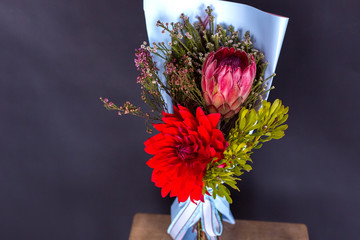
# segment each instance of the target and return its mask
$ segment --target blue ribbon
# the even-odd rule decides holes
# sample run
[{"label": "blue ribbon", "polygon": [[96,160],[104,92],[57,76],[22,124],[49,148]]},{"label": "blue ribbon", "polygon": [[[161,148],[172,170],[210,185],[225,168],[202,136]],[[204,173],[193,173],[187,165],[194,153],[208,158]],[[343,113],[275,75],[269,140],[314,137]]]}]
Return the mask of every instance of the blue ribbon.
[{"label": "blue ribbon", "polygon": [[[172,221],[167,231],[174,240],[194,240],[197,236],[197,232],[193,230],[194,225],[201,219],[202,228],[209,240],[214,240],[222,234],[223,226],[221,220],[220,214],[222,214],[223,220],[232,224],[236,223],[235,222],[230,210],[229,204],[225,198],[217,197],[215,200],[212,196],[204,195],[204,202],[199,201],[195,204],[188,199],[186,202],[179,203],[177,198],[171,206],[171,215]],[[213,192],[210,188],[210,194]]]}]

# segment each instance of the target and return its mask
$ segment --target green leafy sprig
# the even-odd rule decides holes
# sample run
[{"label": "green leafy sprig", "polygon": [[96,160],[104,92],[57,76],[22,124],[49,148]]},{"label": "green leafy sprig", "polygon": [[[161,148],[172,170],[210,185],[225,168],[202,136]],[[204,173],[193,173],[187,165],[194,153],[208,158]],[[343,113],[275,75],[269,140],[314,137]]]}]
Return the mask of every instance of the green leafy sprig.
[{"label": "green leafy sprig", "polygon": [[287,124],[284,124],[288,117],[288,107],[283,106],[281,100],[277,99],[272,104],[266,100],[262,101],[262,105],[259,110],[243,108],[241,109],[234,127],[231,130],[227,138],[229,145],[224,153],[224,159],[218,161],[214,160],[213,162],[208,164],[204,178],[204,186],[203,193],[205,194],[207,186],[213,189],[213,195],[214,199],[216,196],[225,197],[230,204],[232,201],[228,187],[223,184],[225,184],[239,191],[239,189],[236,185],[236,180],[241,180],[239,177],[246,171],[248,172],[252,170],[250,163],[252,163],[251,156],[252,150],[261,148],[262,144],[273,139],[279,139],[284,136],[284,132],[287,128]]}]

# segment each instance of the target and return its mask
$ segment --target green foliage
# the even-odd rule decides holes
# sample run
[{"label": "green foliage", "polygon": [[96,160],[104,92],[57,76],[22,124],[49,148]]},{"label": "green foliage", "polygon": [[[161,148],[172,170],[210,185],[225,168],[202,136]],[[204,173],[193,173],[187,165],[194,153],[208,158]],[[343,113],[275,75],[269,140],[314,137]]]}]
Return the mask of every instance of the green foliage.
[{"label": "green foliage", "polygon": [[229,203],[232,203],[228,186],[239,191],[239,189],[236,185],[236,181],[241,179],[239,178],[245,171],[248,172],[252,170],[251,163],[252,163],[251,156],[253,149],[257,149],[261,148],[262,144],[273,139],[279,139],[284,136],[284,132],[287,128],[287,124],[284,124],[288,117],[288,107],[283,106],[281,100],[277,99],[272,104],[266,100],[262,101],[262,105],[259,110],[243,108],[241,109],[234,127],[230,131],[227,140],[229,144],[228,148],[224,151],[224,159],[217,161],[215,160],[207,166],[206,173],[204,180],[204,187],[203,192],[206,193],[206,187],[211,187],[213,190],[213,197],[219,196],[221,197],[225,196]]}]

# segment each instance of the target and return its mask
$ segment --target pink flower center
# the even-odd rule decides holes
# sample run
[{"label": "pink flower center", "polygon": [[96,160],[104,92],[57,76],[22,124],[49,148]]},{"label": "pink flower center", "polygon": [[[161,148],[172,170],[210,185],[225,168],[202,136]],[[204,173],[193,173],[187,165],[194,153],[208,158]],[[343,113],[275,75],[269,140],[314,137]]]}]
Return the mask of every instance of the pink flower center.
[{"label": "pink flower center", "polygon": [[231,66],[231,67],[233,71],[237,68],[241,66],[241,59],[239,57],[232,55],[234,56],[229,56],[224,58],[219,61],[218,67],[223,66]]},{"label": "pink flower center", "polygon": [[193,148],[191,146],[187,145],[179,145],[177,151],[179,158],[181,158],[183,160],[190,160],[196,158],[196,154],[198,153],[195,153]]}]

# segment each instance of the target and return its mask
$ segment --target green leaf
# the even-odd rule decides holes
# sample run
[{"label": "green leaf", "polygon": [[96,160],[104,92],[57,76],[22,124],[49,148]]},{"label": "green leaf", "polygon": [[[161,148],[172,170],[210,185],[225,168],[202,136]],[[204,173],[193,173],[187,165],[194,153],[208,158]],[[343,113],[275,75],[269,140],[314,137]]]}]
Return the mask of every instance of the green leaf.
[{"label": "green leaf", "polygon": [[286,134],[282,131],[278,131],[280,132],[275,132],[272,134],[272,138],[275,139],[280,139],[281,138]]},{"label": "green leaf", "polygon": [[288,115],[284,115],[278,122],[277,124],[280,125],[284,123],[288,118]]},{"label": "green leaf", "polygon": [[227,182],[225,183],[234,189],[238,191],[240,191],[240,189],[234,184],[236,183],[231,182]]},{"label": "green leaf", "polygon": [[245,165],[244,168],[244,170],[248,171],[248,172],[252,170],[252,167],[249,165]]},{"label": "green leaf", "polygon": [[244,118],[242,118],[239,123],[241,124],[239,126],[240,130],[243,130],[245,126],[246,122],[246,119]]},{"label": "green leaf", "polygon": [[270,110],[270,115],[272,115],[275,111],[276,109],[277,111],[278,106],[281,105],[281,101],[278,99],[276,99],[272,104]]},{"label": "green leaf", "polygon": [[229,195],[225,195],[226,200],[230,203],[228,204],[232,204],[233,203],[232,199]]},{"label": "green leaf", "polygon": [[216,199],[216,196],[219,195],[217,191],[217,189],[213,189],[212,197],[215,199]]},{"label": "green leaf", "polygon": [[283,131],[287,129],[288,127],[288,125],[281,125],[277,127],[276,126],[276,131]]},{"label": "green leaf", "polygon": [[235,175],[240,176],[241,174],[240,167],[239,166],[235,166],[234,169]]},{"label": "green leaf", "polygon": [[261,148],[263,144],[259,144],[257,145],[252,149],[260,149]]},{"label": "green leaf", "polygon": [[239,163],[242,167],[243,166],[246,164],[246,161],[244,160],[240,160]]}]

